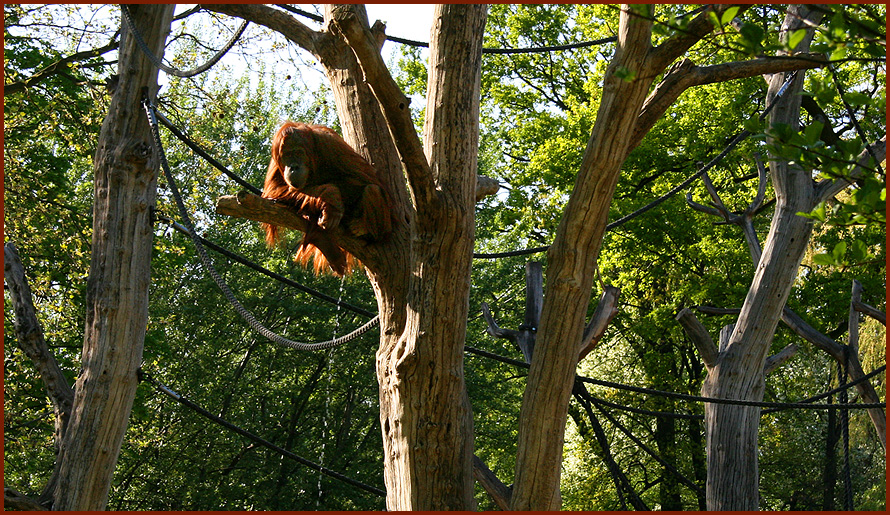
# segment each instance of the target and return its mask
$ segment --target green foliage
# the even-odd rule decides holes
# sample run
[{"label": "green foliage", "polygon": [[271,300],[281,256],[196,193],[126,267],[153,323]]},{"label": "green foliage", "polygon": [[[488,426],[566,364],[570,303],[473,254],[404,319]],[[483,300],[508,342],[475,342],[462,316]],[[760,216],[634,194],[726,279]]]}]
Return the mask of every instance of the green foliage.
[{"label": "green foliage", "polygon": [[[863,282],[865,302],[885,310],[885,178],[873,164],[853,179],[853,162],[864,147],[849,119],[854,116],[871,142],[885,132],[885,72],[867,59],[883,56],[884,6],[830,5],[813,47],[833,57],[843,96],[829,71],[808,71],[805,92],[826,116],[804,111],[799,129],[761,123],[766,86],[760,77],[686,90],[625,161],[609,215],[615,221],[661,197],[719,152],[743,128],[757,135],[744,141],[708,174],[729,209],[739,211],[752,202],[757,188],[752,152],[772,152],[814,171],[815,180],[852,178],[854,186],[805,215],[819,222],[788,305],[823,333],[843,338],[851,278]],[[142,367],[162,382],[212,412],[299,455],[379,488],[383,485],[374,360],[376,331],[331,352],[306,354],[280,348],[251,333],[203,271],[189,239],[159,221],[155,229],[149,324]],[[108,99],[101,85],[114,69],[100,65],[108,56],[48,79],[5,102],[5,236],[18,245],[52,349],[72,382],[78,372],[91,233],[92,153]],[[740,307],[755,271],[739,228],[689,208],[680,195],[606,233],[598,265],[600,280],[621,288],[620,309],[596,350],[579,367],[579,374],[648,388],[698,394],[706,373],[699,356],[674,319],[679,308],[698,305]],[[571,193],[597,113],[604,76],[616,45],[612,43],[567,51],[483,57],[479,174],[496,178],[505,188],[477,204],[476,252],[500,252],[550,244]],[[327,478],[225,430],[143,384],[139,388],[108,507],[116,510],[376,510],[383,500]],[[173,79],[162,88],[159,107],[178,127],[236,173],[259,187],[267,170],[269,137],[284,118],[337,126],[328,89],[298,87],[299,70],[288,62],[272,70],[250,60],[248,74],[223,67],[193,79]],[[698,485],[704,486],[705,441],[702,420],[668,420],[612,408],[594,412],[609,442],[607,449],[594,437],[590,415],[573,402],[564,458],[563,508],[583,510],[623,509],[606,461],[612,458],[649,508],[702,509],[703,498],[638,447],[607,418],[608,414]],[[313,277],[290,261],[297,234],[282,248],[267,250],[257,223],[214,215],[215,198],[241,189],[162,129],[166,153],[190,212],[202,236],[288,277],[373,311],[376,300],[361,273],[345,280]],[[763,416],[760,453],[763,509],[819,509],[829,415],[823,411],[789,411]],[[39,378],[16,345],[9,307],[4,319],[6,482],[25,492],[39,492],[52,470],[52,413]],[[467,353],[465,374],[474,414],[476,454],[508,485],[514,473],[518,419],[527,370]],[[212,258],[240,300],[272,329],[300,341],[322,341],[347,332],[365,320],[212,254]],[[490,9],[484,46],[516,48],[550,46],[615,36],[618,9],[603,5],[495,4]],[[480,303],[487,302],[501,327],[516,329],[523,319],[525,262],[547,256],[541,254],[475,261],[466,344],[520,360],[520,350],[486,333]],[[77,26],[77,8],[6,6],[5,63],[7,82],[26,78],[75,50],[63,25]],[[790,34],[786,47],[778,43],[783,6],[754,6],[743,11],[733,6],[711,21],[720,28],[685,55],[700,66],[741,60],[797,46],[801,34]],[[770,351],[798,342],[799,354],[768,378],[766,400],[799,400],[837,385],[835,363],[785,329],[778,330]],[[852,416],[851,440],[857,509],[884,509],[883,456],[864,413]],[[640,409],[702,415],[702,405],[591,385],[590,394],[611,402]],[[653,45],[686,29],[693,5],[633,6],[636,15],[653,19]],[[424,95],[427,67],[421,51],[405,49],[396,76],[406,94]],[[865,323],[861,346],[867,372],[884,363],[885,333],[880,325]],[[206,51],[189,38],[177,38],[167,57],[184,67]],[[165,180],[160,180],[158,214],[180,220]],[[767,205],[753,220],[761,241],[769,226],[773,190],[767,187]],[[713,335],[734,316],[700,316]],[[698,181],[686,190],[702,205],[711,199]],[[39,37],[21,34],[35,18],[45,25]],[[477,489],[480,510],[496,508],[486,493]],[[96,30],[96,46],[106,43],[114,29]],[[201,39],[214,29],[186,28]],[[617,70],[618,77],[632,81],[635,70]]]},{"label": "green foliage", "polygon": [[[197,261],[191,241],[159,221],[155,231],[149,322],[144,349],[144,369],[181,394],[231,422],[308,459],[375,486],[383,485],[374,365],[375,332],[328,353],[299,353],[281,348],[253,334],[229,306]],[[92,185],[92,153],[108,101],[105,91],[54,76],[24,94],[6,99],[5,177],[6,237],[18,245],[51,348],[73,383],[82,342],[84,293],[90,249]],[[382,499],[317,473],[207,421],[144,383],[140,386],[110,495],[109,508],[123,510],[297,509],[369,510],[383,508]],[[230,70],[215,74],[173,81],[162,89],[159,108],[181,129],[225,165],[255,185],[262,185],[268,162],[268,141],[280,121],[289,118],[337,126],[324,90],[314,91],[232,77]],[[367,283],[359,275],[343,282],[329,277],[320,281],[292,264],[289,255],[299,238],[292,238],[288,248],[267,249],[257,223],[213,215],[215,198],[241,189],[161,128],[166,153],[191,214],[203,236],[273,270],[370,310],[375,303]],[[53,468],[53,418],[43,385],[16,345],[9,302],[5,310],[5,479],[23,492],[39,493]],[[274,282],[211,252],[212,258],[240,300],[269,327],[297,340],[313,342],[344,334],[367,320]],[[6,68],[25,76],[61,55],[36,39],[6,37]],[[158,204],[159,215],[181,220],[165,181],[161,180]],[[5,6],[6,12],[19,12],[15,6]]]},{"label": "green foliage", "polygon": [[[740,307],[755,272],[741,231],[689,209],[679,194],[653,210],[607,233],[598,265],[604,282],[621,288],[621,307],[598,349],[581,365],[580,374],[624,383],[697,394],[705,373],[697,354],[673,318],[679,308],[697,305]],[[509,189],[486,201],[477,208],[477,251],[494,252],[549,244],[571,188],[598,108],[599,89],[613,45],[604,46],[543,55],[487,56],[483,63],[483,129],[480,173],[495,176]],[[760,118],[766,86],[760,77],[703,86],[686,91],[626,160],[610,211],[613,221],[655,200],[711,159],[742,127],[758,135],[767,130]],[[882,306],[883,249],[877,228],[826,227],[818,231],[813,246],[846,244],[847,267],[842,270],[808,270],[788,304],[827,332],[846,317],[850,277],[867,278],[873,302]],[[617,11],[606,6],[496,6],[491,8],[486,40],[488,47],[531,47],[608,37],[617,25]],[[766,507],[784,507],[794,492],[813,493],[820,487],[819,451],[811,443],[824,432],[824,414],[803,413],[765,425],[765,478],[786,475],[791,456],[806,445],[805,474],[794,474],[794,481],[772,481],[764,492]],[[584,428],[586,415],[576,409],[568,434],[562,488],[565,509],[622,509],[604,461],[606,452]],[[798,45],[800,34],[793,34],[786,47],[778,43],[779,8],[767,6],[725,13],[715,23],[725,28],[715,45],[697,44],[687,56],[700,66],[738,60],[738,53],[759,55]],[[650,507],[666,509],[703,509],[703,499],[642,453],[625,435],[602,420],[611,444],[610,452]],[[704,432],[700,421],[678,421],[672,430],[647,418],[614,411],[610,413],[692,479],[704,485]],[[782,136],[774,147],[785,157],[820,171],[844,173],[863,146],[848,134],[830,144],[822,140],[823,125],[809,118],[800,132],[772,128],[771,136]],[[523,315],[522,257],[480,262],[474,271],[474,297],[487,299],[500,325],[514,328]],[[764,136],[746,139],[709,174],[730,210],[739,210],[750,204],[756,190],[756,168],[749,157],[755,150],[766,154]],[[846,62],[839,77],[846,84],[868,86],[869,97],[844,95],[856,103],[855,117],[874,112],[863,124],[872,136],[882,130],[883,88],[870,88],[869,67]],[[835,126],[847,115],[828,74],[808,72],[807,89]],[[619,404],[673,412],[702,413],[700,405],[641,399],[640,395],[597,387],[595,395]],[[793,400],[815,392],[825,374],[777,374],[783,389],[771,391],[768,400]],[[688,23],[681,6],[657,6],[654,39],[667,38]],[[869,198],[853,189],[858,210],[877,209],[880,189]],[[497,464],[511,448],[476,438],[480,457],[494,444]],[[771,210],[767,207],[753,220],[761,241],[769,226]],[[807,351],[795,364],[815,361],[823,372],[831,368],[824,355]],[[701,317],[713,335],[734,318]],[[797,339],[782,329],[772,344],[773,353]],[[706,204],[710,199],[701,184],[689,189],[695,202]],[[502,340],[484,339],[485,349],[503,349]],[[737,15],[741,31],[726,26]],[[553,20],[563,25],[556,31],[548,31]],[[618,70],[619,76],[630,77],[631,70]],[[543,254],[524,258],[544,260]]]},{"label": "green foliage", "polygon": [[[106,106],[104,95],[83,81],[84,77],[79,71],[71,70],[67,74],[54,76],[4,100],[4,240],[15,244],[22,259],[46,339],[71,383],[79,367],[83,328],[83,307],[91,241],[92,161],[94,143]],[[32,364],[18,347],[15,336],[12,307],[7,297],[4,307],[4,478],[23,491],[40,492],[53,469],[53,413],[43,385]],[[39,38],[21,36],[16,29],[32,21],[32,16],[45,21],[45,9],[34,6],[5,5],[4,70],[7,82],[19,81],[52,64],[70,50],[66,47],[58,48]]]}]

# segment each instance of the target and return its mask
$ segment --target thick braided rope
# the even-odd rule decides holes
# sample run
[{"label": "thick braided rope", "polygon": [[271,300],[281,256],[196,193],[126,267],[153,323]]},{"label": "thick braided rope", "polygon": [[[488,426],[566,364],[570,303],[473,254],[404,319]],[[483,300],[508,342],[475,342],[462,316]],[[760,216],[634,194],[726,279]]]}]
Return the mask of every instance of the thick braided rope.
[{"label": "thick braided rope", "polygon": [[201,241],[194,228],[171,172],[161,143],[157,120],[155,115],[154,106],[146,99],[143,103],[150,123],[155,149],[158,153],[169,186],[180,212],[184,225],[187,229],[205,269],[222,291],[227,300],[232,304],[236,311],[256,332],[277,343],[298,350],[307,350],[312,351],[332,348],[357,338],[375,326],[379,323],[379,316],[376,316],[368,322],[351,333],[335,339],[316,343],[304,343],[291,340],[275,333],[264,326],[236,299],[233,293],[213,265]]},{"label": "thick braided rope", "polygon": [[241,36],[249,23],[246,19],[237,30],[233,36],[225,46],[215,55],[203,65],[191,70],[183,71],[165,65],[149,48],[139,32],[136,28],[126,4],[121,4],[123,18],[141,50],[142,50],[150,61],[161,70],[170,75],[186,78],[195,76],[206,71],[218,62],[234,45]]}]

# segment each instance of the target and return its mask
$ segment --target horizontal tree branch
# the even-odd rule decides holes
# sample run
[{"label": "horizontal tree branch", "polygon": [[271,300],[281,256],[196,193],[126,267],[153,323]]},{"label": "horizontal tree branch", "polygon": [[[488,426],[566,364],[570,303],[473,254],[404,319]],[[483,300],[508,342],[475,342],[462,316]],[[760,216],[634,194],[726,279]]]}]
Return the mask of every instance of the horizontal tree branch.
[{"label": "horizontal tree branch", "polygon": [[[811,326],[792,310],[786,307],[783,311],[781,319],[787,326],[799,336],[813,344],[818,348],[828,353],[837,360],[843,362],[844,358],[844,354],[843,345],[831,338],[823,334]],[[696,306],[696,310],[704,313],[716,315],[736,315],[742,311],[738,308],[720,308],[709,306]]]},{"label": "horizontal tree branch", "polygon": [[241,18],[266,27],[283,35],[288,39],[311,53],[318,55],[318,43],[321,38],[330,37],[328,34],[311,29],[286,12],[267,5],[255,4],[199,4],[204,9]]},{"label": "horizontal tree branch", "polygon": [[783,363],[795,355],[798,350],[798,346],[792,343],[783,348],[781,351],[767,358],[764,368],[764,376],[770,373]]},{"label": "horizontal tree branch", "polygon": [[860,312],[877,320],[882,324],[886,326],[886,313],[879,310],[871,306],[860,301],[855,301],[851,304],[855,310]]},{"label": "horizontal tree branch", "polygon": [[488,196],[494,195],[499,191],[500,187],[499,183],[496,179],[481,175],[477,176],[476,185],[476,195],[475,193],[476,203]]},{"label": "horizontal tree branch", "polygon": [[300,216],[293,207],[241,190],[236,196],[222,196],[217,199],[216,210],[217,214],[268,223],[305,232],[308,226],[308,221]]},{"label": "horizontal tree branch", "polygon": [[482,312],[487,324],[486,331],[488,334],[496,338],[504,338],[515,342],[519,332],[514,330],[501,328],[495,321],[486,302],[482,302],[481,305]]},{"label": "horizontal tree branch", "polygon": [[102,47],[86,51],[79,52],[63,58],[31,76],[27,79],[4,85],[4,97],[8,95],[19,93],[57,74],[61,74],[73,63],[102,55],[118,48],[119,44],[118,40],[113,40]]},{"label": "horizontal tree branch", "polygon": [[4,507],[5,511],[47,511],[47,508],[41,505],[34,500],[20,493],[14,489],[9,487],[4,487]]}]

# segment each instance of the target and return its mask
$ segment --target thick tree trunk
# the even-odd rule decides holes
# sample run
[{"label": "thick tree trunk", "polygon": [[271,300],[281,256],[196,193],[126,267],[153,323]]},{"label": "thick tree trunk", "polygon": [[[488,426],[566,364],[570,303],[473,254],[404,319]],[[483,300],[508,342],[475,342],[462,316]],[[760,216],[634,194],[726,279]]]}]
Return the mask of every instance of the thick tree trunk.
[{"label": "thick tree trunk", "polygon": [[383,27],[369,28],[364,8],[352,5],[326,6],[324,31],[314,32],[281,11],[258,5],[218,4],[203,7],[252,20],[278,31],[318,57],[331,82],[345,140],[372,163],[391,192],[396,216],[394,232],[386,243],[347,248],[363,261],[377,298],[381,330],[381,346],[377,353],[388,509],[410,510],[469,509],[473,508],[472,416],[463,381],[463,349],[469,300],[469,282],[473,243],[482,36],[487,10],[482,6],[437,6],[431,53],[431,75],[424,150],[411,119],[407,97],[397,88],[379,54]]},{"label": "thick tree trunk", "polygon": [[[472,417],[463,379],[463,347],[469,303],[469,282],[473,243],[478,143],[478,112],[481,77],[481,42],[487,9],[481,6],[437,6],[431,49],[431,73],[424,140],[428,147],[421,148],[407,110],[407,100],[395,85],[379,58],[379,28],[369,30],[364,10],[350,6],[328,7],[326,17],[330,33],[340,35],[349,43],[347,59],[357,59],[360,68],[348,63],[334,65],[339,56],[329,54],[323,62],[333,86],[346,139],[369,157],[395,195],[399,224],[390,240],[367,254],[368,275],[377,295],[382,334],[377,359],[387,504],[389,510],[465,510],[473,508]],[[356,100],[369,85],[374,95],[373,102]],[[407,173],[411,190],[410,199],[403,180]],[[369,142],[382,137],[394,138],[388,142]],[[337,45],[342,42],[327,41],[325,45]],[[393,139],[398,154],[391,151]],[[397,154],[400,164],[392,163]]]},{"label": "thick tree trunk", "polygon": [[[772,159],[769,164],[776,195],[776,208],[760,260],[737,322],[727,340],[721,341],[718,356],[702,388],[702,395],[719,398],[761,401],[764,393],[764,367],[770,345],[808,243],[812,227],[811,220],[796,214],[813,209],[814,185],[810,172],[787,162]],[[757,441],[761,409],[754,407],[705,403],[705,418],[707,441],[708,473],[706,493],[708,510],[746,511],[759,509]],[[804,76],[800,73],[776,104],[770,116],[771,125],[783,123],[797,130],[799,123],[800,97]],[[790,6],[783,27],[783,37],[810,22],[818,23],[820,16],[801,6]],[[781,73],[769,77],[767,101],[772,102],[786,79]],[[812,35],[811,31],[796,51],[803,51],[808,47]]]},{"label": "thick tree trunk", "polygon": [[[156,200],[158,161],[152,150],[149,126],[140,102],[145,94],[155,95],[157,88],[157,69],[151,64],[123,25],[119,58],[119,82],[112,96],[109,112],[103,124],[94,161],[95,179],[91,267],[87,287],[87,309],[81,372],[76,384],[73,410],[62,445],[59,483],[56,490],[54,510],[104,510],[137,385],[136,371],[140,365],[147,319],[152,241],[152,213]],[[164,42],[169,31],[173,13],[173,5],[131,5],[135,25],[156,55],[162,55]]]},{"label": "thick tree trunk", "polygon": [[[425,208],[418,209],[412,233],[410,269],[399,272],[408,275],[407,295],[401,303],[381,306],[382,321],[396,313],[405,320],[403,332],[383,334],[377,359],[388,510],[473,510],[473,429],[472,414],[464,383],[463,350],[469,306],[470,275],[473,245],[482,37],[487,8],[475,5],[438,5],[435,12],[431,47],[429,88],[424,135],[424,151],[435,187],[434,195],[416,190],[414,196]],[[393,282],[379,275],[380,284]]]},{"label": "thick tree trunk", "polygon": [[[608,216],[608,210],[621,166],[629,149],[630,136],[652,80],[647,74],[646,59],[650,50],[651,24],[647,19],[634,16],[624,6],[621,16],[616,54],[606,74],[602,99],[595,126],[587,147],[576,184],[548,255],[548,272],[543,309],[520,415],[516,469],[511,510],[557,510],[561,505],[559,483],[566,418],[586,313],[590,301],[594,271]],[[628,81],[615,75],[621,68],[637,76]]]}]

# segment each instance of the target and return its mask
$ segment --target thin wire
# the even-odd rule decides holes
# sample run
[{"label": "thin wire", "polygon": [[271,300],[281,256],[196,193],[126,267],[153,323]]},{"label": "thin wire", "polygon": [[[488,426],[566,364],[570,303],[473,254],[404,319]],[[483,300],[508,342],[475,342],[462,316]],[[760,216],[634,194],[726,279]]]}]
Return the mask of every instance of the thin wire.
[{"label": "thin wire", "polygon": [[[200,236],[198,236],[203,244],[208,248],[267,276],[327,302],[331,303],[344,308],[361,315],[371,318],[375,315],[373,312],[353,305],[296,282],[259,265]],[[156,214],[158,219],[167,222],[177,231],[190,237],[190,231],[184,226],[162,215]]]},{"label": "thin wire", "polygon": [[[743,140],[752,134],[748,129],[744,129],[737,134],[721,152],[698,171],[665,194],[637,210],[607,225],[604,231],[609,231],[614,229],[650,210],[664,202],[699,178],[717,164]],[[480,253],[474,253],[473,257],[479,259],[490,259],[531,254],[549,250],[548,246],[529,249],[490,254]],[[776,104],[776,102],[786,91],[796,75],[796,71],[790,73],[786,80],[770,103],[759,117],[760,121],[764,119]]]},{"label": "thin wire", "polygon": [[[810,409],[866,409],[886,407],[886,403],[821,404],[812,404],[812,398],[793,403],[789,403],[728,399],[698,396],[674,392],[670,392],[621,384],[614,382],[580,376],[576,376],[576,380],[586,383],[617,389],[652,395],[691,401],[719,404],[728,404],[787,409],[791,408]],[[465,346],[464,351],[523,368],[530,368],[528,363],[499,355],[469,346]],[[886,364],[857,379],[838,387],[845,390],[878,374],[886,369]],[[815,398],[822,398],[826,394],[821,394]]]},{"label": "thin wire", "polygon": [[139,380],[145,380],[152,384],[160,392],[186,407],[222,426],[280,454],[317,471],[361,489],[379,496],[386,496],[386,491],[360,482],[301,457],[266,440],[225,420],[218,416],[211,413],[199,405],[187,399],[183,396],[160,382],[150,374],[139,369]]},{"label": "thin wire", "polygon": [[[482,48],[482,54],[511,54],[542,53],[583,48],[609,43],[617,41],[617,37],[613,36],[595,40],[562,45],[527,48]],[[324,22],[323,16],[315,14],[284,4],[275,4],[279,7],[289,12],[303,16],[318,22]],[[429,48],[429,43],[394,36],[386,35],[387,40],[396,43],[422,48]]]},{"label": "thin wire", "polygon": [[[681,480],[685,484],[700,494],[704,495],[705,493],[701,487],[688,478],[674,466],[661,457],[633,434],[627,427],[622,424],[604,409],[602,405],[587,394],[593,404],[601,414],[645,452],[651,456],[667,470],[671,472]],[[586,388],[582,388],[583,393],[587,393]]]},{"label": "thin wire", "polygon": [[150,49],[135,26],[129,11],[129,7],[125,4],[121,4],[123,17],[137,44],[150,61],[161,70],[170,75],[186,78],[195,76],[208,70],[220,60],[234,45],[243,33],[249,23],[246,19],[244,21],[226,45],[215,55],[203,65],[195,68],[191,70],[183,71],[165,65]]},{"label": "thin wire", "polygon": [[262,190],[251,184],[241,177],[231,171],[211,156],[208,152],[178,129],[175,125],[160,112],[156,111],[155,113],[160,123],[167,127],[170,132],[180,140],[194,152],[204,159],[213,166],[222,172],[236,182],[255,194],[260,195]]}]

